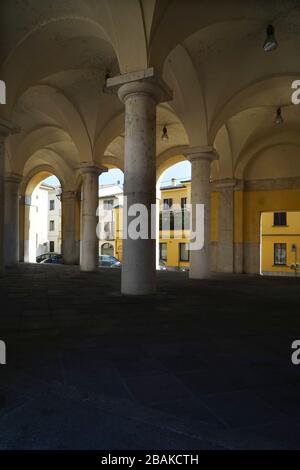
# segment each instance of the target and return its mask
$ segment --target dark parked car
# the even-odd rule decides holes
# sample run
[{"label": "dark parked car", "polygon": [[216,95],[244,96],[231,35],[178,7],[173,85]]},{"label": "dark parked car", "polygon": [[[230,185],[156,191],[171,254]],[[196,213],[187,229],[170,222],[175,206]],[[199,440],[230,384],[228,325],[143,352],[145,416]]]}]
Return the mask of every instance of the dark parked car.
[{"label": "dark parked car", "polygon": [[117,268],[121,267],[121,262],[115,257],[111,255],[100,255],[99,258],[99,266],[102,267],[106,267]]},{"label": "dark parked car", "polygon": [[166,271],[167,269],[167,267],[164,261],[162,259],[161,261],[160,259],[159,264],[158,270],[162,271]]},{"label": "dark parked car", "polygon": [[61,255],[57,255],[59,256],[52,256],[41,261],[40,264],[62,264],[62,259]]},{"label": "dark parked car", "polygon": [[42,261],[53,257],[56,258],[62,258],[62,255],[58,253],[50,252],[52,253],[49,252],[45,253],[44,253],[36,257],[36,261],[37,263],[41,263]]}]

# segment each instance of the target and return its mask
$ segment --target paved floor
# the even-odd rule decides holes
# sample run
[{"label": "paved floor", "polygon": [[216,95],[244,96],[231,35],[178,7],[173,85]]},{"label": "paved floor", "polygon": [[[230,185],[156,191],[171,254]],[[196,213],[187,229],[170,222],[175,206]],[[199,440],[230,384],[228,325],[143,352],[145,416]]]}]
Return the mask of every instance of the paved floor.
[{"label": "paved floor", "polygon": [[208,281],[189,281],[185,273],[158,273],[158,294],[146,299],[119,295],[120,271],[105,269],[93,274],[82,274],[77,267],[42,265],[21,265],[16,269],[8,270],[6,277],[0,280],[1,309],[0,320],[0,338],[7,343],[7,364],[0,367],[0,449],[7,449],[293,449],[300,449],[300,368],[291,364],[291,342],[300,337],[300,279],[247,277],[243,276],[217,276]]}]

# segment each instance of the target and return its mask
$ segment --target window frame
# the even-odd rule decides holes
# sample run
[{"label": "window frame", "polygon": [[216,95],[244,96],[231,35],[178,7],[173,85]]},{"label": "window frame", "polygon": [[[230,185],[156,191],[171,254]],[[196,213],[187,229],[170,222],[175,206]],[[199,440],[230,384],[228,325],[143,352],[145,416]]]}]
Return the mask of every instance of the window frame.
[{"label": "window frame", "polygon": [[[112,198],[108,199],[104,199],[103,202],[103,209],[109,211],[113,210],[114,204],[114,199]],[[109,207],[106,207],[106,205],[109,205]]]},{"label": "window frame", "polygon": [[[159,245],[159,260],[166,261],[167,261],[168,255],[168,244],[165,242],[160,242]],[[165,251],[165,257],[162,256],[162,250],[164,244],[166,250]]]},{"label": "window frame", "polygon": [[[274,243],[273,249],[274,251],[274,256],[273,260],[274,266],[286,266],[287,264],[287,243]],[[282,255],[280,252],[278,255],[277,250],[277,249],[280,245],[280,249],[282,252],[284,251],[284,262],[279,261],[282,259]]]},{"label": "window frame", "polygon": [[[182,262],[189,262],[190,260],[190,256],[189,243],[183,242],[184,243],[179,243],[179,261]],[[183,259],[182,256],[182,251],[181,249],[183,245],[185,245],[187,246],[186,251],[187,255],[187,259]]]},{"label": "window frame", "polygon": [[[164,198],[163,201],[163,210],[171,210],[171,209],[173,205],[173,198]],[[167,204],[166,201],[169,201]]]},{"label": "window frame", "polygon": [[180,201],[181,207],[182,208],[180,209],[185,210],[185,207],[187,203],[187,197],[181,197],[181,203]]},{"label": "window frame", "polygon": [[273,226],[279,227],[283,227],[287,226],[287,212],[285,211],[278,211],[273,213]]}]

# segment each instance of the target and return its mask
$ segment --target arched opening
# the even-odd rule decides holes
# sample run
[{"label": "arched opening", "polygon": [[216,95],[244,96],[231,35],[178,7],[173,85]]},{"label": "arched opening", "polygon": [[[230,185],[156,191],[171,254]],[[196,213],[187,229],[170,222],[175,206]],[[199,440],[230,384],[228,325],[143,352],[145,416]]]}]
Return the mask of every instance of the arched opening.
[{"label": "arched opening", "polygon": [[98,224],[99,254],[102,255],[108,255],[116,257],[118,260],[122,261],[122,221],[123,199],[123,189],[124,175],[121,169],[116,168],[112,168],[100,175],[99,180],[99,220]]},{"label": "arched opening", "polygon": [[21,225],[21,250],[21,258],[25,262],[36,263],[45,262],[50,258],[56,257],[61,260],[62,246],[62,212],[61,203],[62,187],[58,178],[47,171],[41,171],[30,178],[25,187],[25,194],[22,199],[23,205],[20,212],[23,219]]},{"label": "arched opening", "polygon": [[[157,182],[157,205],[159,205],[159,213],[157,219],[157,234],[156,247],[157,269],[162,270],[187,270],[189,267],[189,234],[188,227],[187,206],[191,201],[191,165],[189,161],[185,160],[174,164],[164,169],[160,175]],[[184,227],[182,224],[184,220]]]},{"label": "arched opening", "polygon": [[106,243],[108,242],[104,243],[103,243],[101,247],[101,255],[103,255],[114,256],[114,246],[110,243]]}]

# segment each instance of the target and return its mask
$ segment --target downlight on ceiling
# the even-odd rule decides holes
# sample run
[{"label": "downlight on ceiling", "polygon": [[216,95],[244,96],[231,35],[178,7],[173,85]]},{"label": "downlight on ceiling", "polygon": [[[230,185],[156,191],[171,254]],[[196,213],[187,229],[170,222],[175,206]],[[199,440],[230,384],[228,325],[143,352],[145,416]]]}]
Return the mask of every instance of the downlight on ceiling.
[{"label": "downlight on ceiling", "polygon": [[267,36],[263,46],[263,48],[265,52],[269,52],[273,51],[278,48],[278,43],[275,37],[275,30],[273,26],[274,25],[269,24],[267,27],[266,32]]},{"label": "downlight on ceiling", "polygon": [[280,106],[278,109],[277,107],[276,116],[274,120],[274,123],[278,125],[282,124],[284,122],[281,111],[281,110]]},{"label": "downlight on ceiling", "polygon": [[166,142],[166,140],[167,142],[169,138],[167,128],[165,124],[162,131],[162,134],[161,139]]}]

